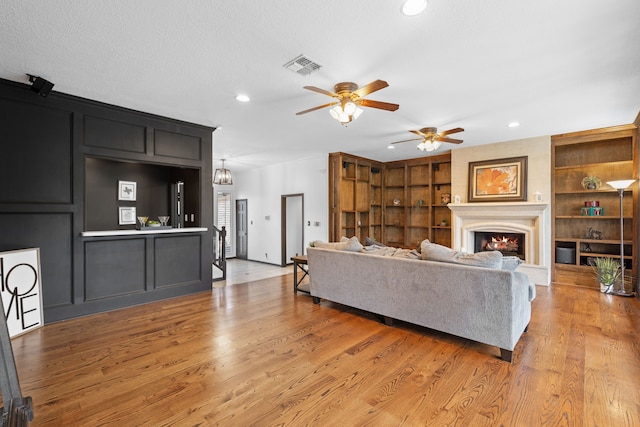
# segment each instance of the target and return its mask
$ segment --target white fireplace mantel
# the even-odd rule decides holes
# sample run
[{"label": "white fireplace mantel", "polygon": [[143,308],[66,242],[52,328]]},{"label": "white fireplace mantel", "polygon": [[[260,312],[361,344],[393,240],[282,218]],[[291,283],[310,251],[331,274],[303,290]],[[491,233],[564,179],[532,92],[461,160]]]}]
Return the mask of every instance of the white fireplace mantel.
[{"label": "white fireplace mantel", "polygon": [[497,231],[526,234],[525,263],[519,267],[519,271],[527,273],[533,283],[547,286],[550,282],[550,211],[548,203],[532,202],[481,202],[477,203],[453,203],[448,205],[452,213],[452,218],[453,248],[460,251],[473,252],[474,246],[474,232],[479,231]]}]

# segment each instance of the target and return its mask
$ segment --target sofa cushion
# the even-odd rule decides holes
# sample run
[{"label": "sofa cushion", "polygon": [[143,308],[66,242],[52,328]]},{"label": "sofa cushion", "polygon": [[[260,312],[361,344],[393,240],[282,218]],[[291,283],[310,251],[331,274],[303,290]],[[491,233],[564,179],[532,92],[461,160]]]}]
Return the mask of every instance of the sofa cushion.
[{"label": "sofa cushion", "polygon": [[314,241],[314,247],[325,249],[329,249],[347,251],[356,252],[360,252],[363,248],[362,244],[358,241],[357,237],[354,236],[351,238],[342,237],[340,242],[328,242]]},{"label": "sofa cushion", "polygon": [[454,263],[461,264],[482,267],[497,269],[501,269],[503,258],[502,253],[498,251],[486,251],[470,254],[462,253],[457,257],[455,259]]}]

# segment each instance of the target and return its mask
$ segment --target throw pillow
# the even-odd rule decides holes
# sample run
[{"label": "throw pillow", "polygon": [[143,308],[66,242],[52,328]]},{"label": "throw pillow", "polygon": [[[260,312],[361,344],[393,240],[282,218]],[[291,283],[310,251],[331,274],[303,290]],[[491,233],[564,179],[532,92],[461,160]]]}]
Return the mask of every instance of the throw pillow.
[{"label": "throw pillow", "polygon": [[473,266],[483,267],[497,269],[502,269],[503,258],[502,253],[498,251],[486,251],[482,252],[468,254],[461,254],[455,259],[455,263]]},{"label": "throw pillow", "polygon": [[458,252],[450,248],[437,244],[432,243],[428,240],[424,240],[420,245],[421,249],[420,251],[422,260],[426,260],[446,262],[455,262],[455,258],[460,254]]},{"label": "throw pillow", "polygon": [[360,252],[363,248],[363,247],[355,236],[349,239],[343,236],[340,242],[326,242],[316,241],[314,245],[317,248],[329,249],[347,251],[356,252]]},{"label": "throw pillow", "polygon": [[501,252],[497,251],[488,251],[469,254],[457,251],[442,245],[432,243],[428,240],[424,240],[421,244],[421,260],[427,260],[452,263],[489,268],[501,269],[503,264],[503,257]]},{"label": "throw pillow", "polygon": [[387,246],[382,243],[378,242],[375,238],[367,237],[365,239],[365,246],[373,246],[373,245],[381,247],[385,247]]},{"label": "throw pillow", "polygon": [[502,269],[505,270],[511,271],[515,271],[519,265],[523,263],[523,260],[516,256],[503,256]]}]

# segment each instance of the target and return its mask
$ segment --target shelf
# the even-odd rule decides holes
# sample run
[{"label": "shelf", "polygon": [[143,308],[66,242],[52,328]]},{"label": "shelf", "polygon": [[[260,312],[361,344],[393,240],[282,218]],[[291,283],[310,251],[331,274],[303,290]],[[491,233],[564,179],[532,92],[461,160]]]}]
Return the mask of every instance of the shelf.
[{"label": "shelf", "polygon": [[[556,195],[560,195],[589,194],[614,194],[617,198],[619,194],[616,189],[600,189],[596,190],[565,190],[567,191],[560,190],[555,192]],[[625,193],[632,191],[631,187],[624,190]]]},{"label": "shelf", "polygon": [[[577,242],[588,243],[592,243],[613,244],[620,244],[620,240],[603,240],[584,238],[555,237],[555,242],[579,243]],[[629,240],[624,240],[622,244],[632,244],[633,242]]]},{"label": "shelf", "polygon": [[[590,257],[601,257],[616,258],[620,259],[620,254],[603,253],[589,252],[581,252],[580,251],[579,256]],[[630,259],[634,258],[632,256],[624,255],[624,259]]]},{"label": "shelf", "polygon": [[595,168],[604,166],[608,167],[624,166],[632,163],[632,160],[623,160],[621,161],[610,162],[592,163],[580,164],[576,165],[556,166],[555,169],[556,171],[569,170],[579,170],[584,169]]},{"label": "shelf", "polygon": [[[614,216],[604,215],[598,216],[576,215],[558,215],[554,218],[559,219],[587,219],[592,220],[590,219],[601,220],[618,220],[619,222],[620,217],[618,216]],[[625,220],[629,220],[633,218],[632,217],[623,216],[624,221]]]},{"label": "shelf", "polygon": [[[187,227],[183,228],[164,229],[156,230],[113,230],[91,231],[80,232],[82,237],[97,237],[120,236],[151,235],[149,234],[173,234],[180,233],[201,232],[205,232],[209,229],[205,227]],[[152,226],[147,228],[153,228]]]}]

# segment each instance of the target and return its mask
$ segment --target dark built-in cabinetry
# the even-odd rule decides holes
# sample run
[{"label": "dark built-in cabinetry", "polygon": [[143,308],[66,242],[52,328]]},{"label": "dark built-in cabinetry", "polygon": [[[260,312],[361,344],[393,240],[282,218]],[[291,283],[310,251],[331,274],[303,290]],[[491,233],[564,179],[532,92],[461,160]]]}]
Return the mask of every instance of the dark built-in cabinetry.
[{"label": "dark built-in cabinetry", "polygon": [[[32,247],[40,248],[45,323],[210,289],[213,246],[211,169],[213,128],[179,121],[53,92],[45,98],[36,95],[27,85],[0,80],[0,127],[2,134],[3,166],[0,171],[3,189],[0,193],[0,251]],[[161,215],[171,215],[171,183],[184,182],[184,199],[185,227],[179,230],[138,231],[135,224],[119,225],[118,207],[135,207],[138,214],[154,219]],[[118,200],[118,184],[120,180],[136,182],[136,200]]]},{"label": "dark built-in cabinetry", "polygon": [[449,153],[420,158],[383,163],[343,153],[330,153],[329,158],[329,237],[331,241],[337,241],[343,236],[349,237],[356,236],[362,242],[368,237],[374,238],[378,241],[394,247],[417,248],[424,239],[447,246],[451,246],[451,215],[447,205],[450,199],[451,187],[451,159]]}]

